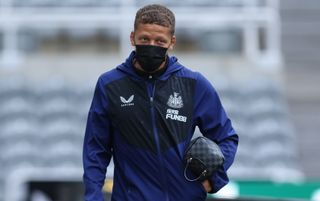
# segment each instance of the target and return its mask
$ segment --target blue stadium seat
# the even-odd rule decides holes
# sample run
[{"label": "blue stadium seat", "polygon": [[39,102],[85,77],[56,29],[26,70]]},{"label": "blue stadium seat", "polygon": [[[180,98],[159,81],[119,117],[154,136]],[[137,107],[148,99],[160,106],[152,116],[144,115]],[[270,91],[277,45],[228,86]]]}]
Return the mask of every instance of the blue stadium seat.
[{"label": "blue stadium seat", "polygon": [[62,117],[62,118],[66,118],[75,119],[79,116],[77,116],[77,110],[80,109],[75,106],[77,106],[76,101],[69,100],[61,96],[59,97],[54,97],[50,99],[46,99],[46,101],[42,101],[42,104],[40,104],[39,111],[40,116],[42,121],[51,121],[54,119]]},{"label": "blue stadium seat", "polygon": [[38,165],[42,161],[39,161],[39,153],[43,150],[39,149],[39,144],[35,143],[31,141],[19,141],[21,142],[17,142],[14,144],[8,144],[5,146],[1,148],[2,158],[3,164],[4,164],[3,168],[10,170],[14,168],[21,167],[34,167]]},{"label": "blue stadium seat", "polygon": [[81,144],[84,136],[85,128],[85,122],[81,123],[77,121],[73,121],[69,119],[65,118],[66,119],[54,119],[43,124],[42,123],[41,130],[41,138],[44,144],[49,144],[58,142],[62,140],[67,140],[76,144]]},{"label": "blue stadium seat", "polygon": [[46,151],[42,156],[43,161],[45,162],[46,166],[53,167],[62,167],[66,166],[71,167],[79,167],[79,169],[82,165],[82,148],[81,144],[76,144],[71,141],[63,140],[60,141],[60,142],[49,144],[45,147]]},{"label": "blue stadium seat", "polygon": [[26,99],[32,98],[33,96],[33,92],[32,90],[25,80],[19,77],[18,77],[12,76],[14,77],[6,78],[1,77],[0,84],[0,103],[3,102],[7,101],[9,99],[17,97],[22,97]]},{"label": "blue stadium seat", "polygon": [[22,96],[18,97],[14,97],[8,98],[0,104],[0,121],[5,121],[12,120],[16,118],[32,118],[36,116],[37,109],[35,106],[34,101]]},{"label": "blue stadium seat", "polygon": [[14,144],[20,141],[30,141],[34,142],[38,141],[39,137],[38,138],[39,128],[38,122],[36,119],[28,118],[30,119],[22,118],[17,118],[7,122],[1,124],[0,131],[0,139],[2,144]]}]

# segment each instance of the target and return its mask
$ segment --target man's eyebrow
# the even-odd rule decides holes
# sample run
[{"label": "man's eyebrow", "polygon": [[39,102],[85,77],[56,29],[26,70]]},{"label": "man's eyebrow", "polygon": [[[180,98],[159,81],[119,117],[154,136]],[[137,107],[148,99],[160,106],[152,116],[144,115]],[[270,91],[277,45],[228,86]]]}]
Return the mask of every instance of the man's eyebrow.
[{"label": "man's eyebrow", "polygon": [[160,36],[158,37],[154,38],[157,40],[168,41],[165,37]]},{"label": "man's eyebrow", "polygon": [[143,33],[138,36],[140,37],[149,37],[149,34],[145,33]]}]

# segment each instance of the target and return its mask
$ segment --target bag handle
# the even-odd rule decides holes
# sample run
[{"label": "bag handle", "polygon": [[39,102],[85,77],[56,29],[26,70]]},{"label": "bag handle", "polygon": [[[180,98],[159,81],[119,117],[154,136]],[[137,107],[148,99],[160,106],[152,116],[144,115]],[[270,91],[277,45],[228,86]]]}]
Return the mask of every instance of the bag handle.
[{"label": "bag handle", "polygon": [[[207,171],[206,169],[200,174],[201,175],[193,179],[190,179],[187,175],[187,169],[189,165],[193,159],[194,158],[189,158],[187,161],[186,167],[185,167],[184,171],[184,175],[185,179],[191,182],[196,181],[201,178],[201,177],[206,175]],[[201,163],[203,162],[199,160]]]}]

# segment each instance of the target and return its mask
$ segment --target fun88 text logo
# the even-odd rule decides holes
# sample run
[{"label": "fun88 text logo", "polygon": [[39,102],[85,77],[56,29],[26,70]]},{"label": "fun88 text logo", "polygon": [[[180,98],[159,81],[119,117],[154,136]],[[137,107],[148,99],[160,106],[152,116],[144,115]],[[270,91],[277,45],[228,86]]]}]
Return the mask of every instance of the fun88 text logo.
[{"label": "fun88 text logo", "polygon": [[174,109],[167,109],[166,114],[166,119],[177,120],[175,121],[185,122],[187,121],[187,117],[185,116],[179,115],[179,111]]}]

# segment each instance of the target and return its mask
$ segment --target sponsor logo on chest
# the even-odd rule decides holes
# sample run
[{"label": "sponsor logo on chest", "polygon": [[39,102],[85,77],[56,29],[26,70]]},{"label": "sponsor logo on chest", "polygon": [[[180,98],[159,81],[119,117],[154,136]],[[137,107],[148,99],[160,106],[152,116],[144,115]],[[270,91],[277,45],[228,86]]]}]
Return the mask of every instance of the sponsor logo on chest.
[{"label": "sponsor logo on chest", "polygon": [[127,99],[123,98],[125,97],[120,96],[121,106],[121,107],[134,106],[134,101],[133,103],[134,97],[134,95],[132,95]]}]

